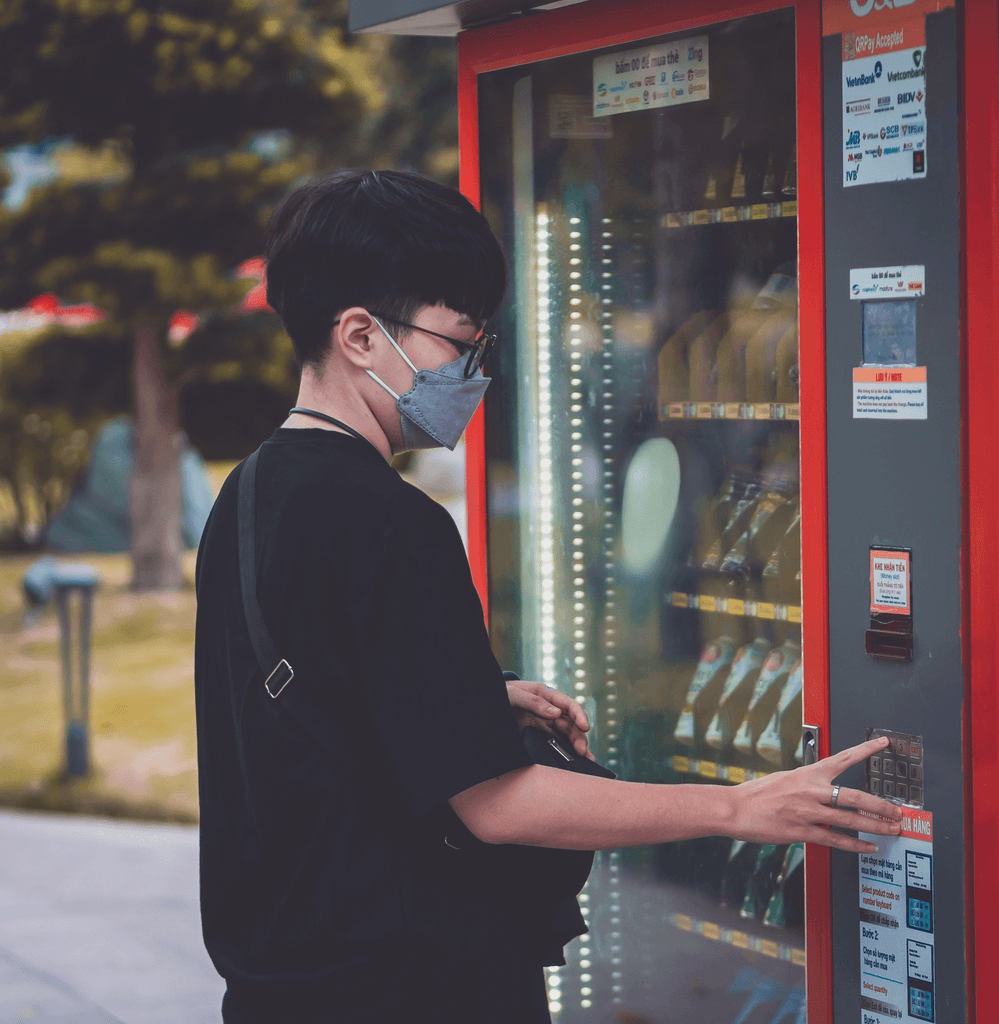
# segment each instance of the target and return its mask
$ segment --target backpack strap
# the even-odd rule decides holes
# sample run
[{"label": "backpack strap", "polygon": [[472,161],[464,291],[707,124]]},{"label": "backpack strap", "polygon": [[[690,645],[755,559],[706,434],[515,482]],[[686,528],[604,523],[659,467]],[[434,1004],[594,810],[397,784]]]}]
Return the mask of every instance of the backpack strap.
[{"label": "backpack strap", "polygon": [[258,663],[265,676],[264,686],[271,698],[277,698],[294,676],[294,671],[288,661],[281,656],[263,620],[256,593],[255,530],[255,471],[259,448],[243,463],[238,484],[237,513],[237,527],[239,554],[239,572],[243,606],[250,638]]}]

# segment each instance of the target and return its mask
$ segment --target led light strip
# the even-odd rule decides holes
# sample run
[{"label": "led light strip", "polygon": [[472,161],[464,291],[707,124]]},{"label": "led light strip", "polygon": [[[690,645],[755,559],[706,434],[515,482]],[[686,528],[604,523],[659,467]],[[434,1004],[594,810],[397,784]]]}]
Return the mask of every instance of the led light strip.
[{"label": "led light strip", "polygon": [[570,428],[571,558],[573,593],[573,678],[575,699],[581,704],[585,704],[588,691],[586,664],[586,625],[587,613],[585,585],[583,487],[583,418],[581,311],[581,283],[584,272],[580,224],[580,217],[570,217],[569,222],[569,267],[570,315],[569,333],[570,361],[569,424]]},{"label": "led light strip", "polygon": [[538,576],[540,596],[541,681],[548,685],[554,685],[556,675],[554,597],[554,556],[552,442],[550,280],[550,220],[546,212],[538,212],[536,217],[537,287],[538,456],[539,512]]},{"label": "led light strip", "polygon": [[[583,706],[589,695],[586,662],[587,619],[583,495],[583,428],[582,330],[580,306],[583,276],[586,272],[579,217],[570,217],[569,222],[569,274],[570,312],[569,319],[570,379],[569,401],[570,453],[571,560],[573,592],[572,636],[574,697]],[[579,948],[580,986],[580,1006],[586,1010],[592,1006],[591,976],[586,970],[590,965],[590,949],[585,935]],[[579,898],[583,919],[589,920],[589,896],[584,889]],[[549,1008],[556,1006],[549,988]]]},{"label": "led light strip", "polygon": [[[614,347],[611,305],[613,236],[611,218],[602,218],[600,237],[601,270],[600,279],[602,348],[601,383],[601,500],[603,527],[601,548],[604,564],[604,613],[603,624],[605,715],[608,767],[616,768],[619,762],[618,747],[619,713],[617,703],[617,638],[616,571],[614,548],[617,529],[615,504],[614,393],[613,389]],[[611,967],[611,1002],[616,1005],[623,1003],[622,938],[621,923],[620,852],[612,851],[608,857],[610,920],[611,929],[607,935]]]}]

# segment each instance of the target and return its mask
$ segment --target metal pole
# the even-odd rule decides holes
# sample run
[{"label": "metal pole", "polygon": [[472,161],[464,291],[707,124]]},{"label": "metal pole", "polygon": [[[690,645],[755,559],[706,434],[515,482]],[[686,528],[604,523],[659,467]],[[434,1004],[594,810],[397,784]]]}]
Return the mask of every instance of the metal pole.
[{"label": "metal pole", "polygon": [[[66,733],[66,770],[69,777],[85,776],[89,771],[88,741],[89,699],[89,661],[93,587],[85,585],[57,584],[55,589],[60,629],[60,648],[62,667]],[[73,686],[71,596],[74,591],[80,592],[79,632],[79,686]]]},{"label": "metal pole", "polygon": [[71,620],[69,602],[69,589],[64,587],[56,587],[56,599],[60,632],[60,648],[62,672],[65,723],[66,731],[66,759],[67,775],[83,774],[78,763],[77,751],[79,745],[74,735],[75,717],[72,670],[72,645]]}]

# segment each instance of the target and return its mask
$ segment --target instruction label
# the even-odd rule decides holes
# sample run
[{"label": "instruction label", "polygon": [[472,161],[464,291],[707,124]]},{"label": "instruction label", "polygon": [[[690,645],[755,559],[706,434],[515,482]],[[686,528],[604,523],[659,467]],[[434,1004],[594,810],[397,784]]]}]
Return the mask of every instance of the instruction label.
[{"label": "instruction label", "polygon": [[931,812],[904,806],[901,833],[897,838],[862,833],[860,838],[878,845],[878,852],[860,855],[860,898],[861,1024],[887,1024],[935,1021],[935,961],[933,907],[933,825]]},{"label": "instruction label", "polygon": [[870,555],[871,614],[883,612],[906,615],[912,615],[911,602],[910,553],[906,551],[886,550],[871,547]]},{"label": "instruction label", "polygon": [[600,117],[623,112],[665,107],[710,99],[708,35],[702,35],[653,46],[607,54],[593,59],[593,116]]},{"label": "instruction label", "polygon": [[927,384],[926,367],[908,367],[886,366],[882,367],[862,367],[853,369],[853,418],[909,420],[927,419]]}]

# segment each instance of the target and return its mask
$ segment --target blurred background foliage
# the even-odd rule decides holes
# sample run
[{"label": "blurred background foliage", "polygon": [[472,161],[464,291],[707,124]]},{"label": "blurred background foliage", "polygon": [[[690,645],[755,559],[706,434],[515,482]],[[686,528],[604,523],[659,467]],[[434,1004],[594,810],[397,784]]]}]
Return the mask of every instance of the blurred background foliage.
[{"label": "blurred background foliage", "polygon": [[[257,281],[236,271],[262,251],[268,214],[288,190],[314,174],[344,166],[411,168],[452,184],[458,180],[453,41],[346,34],[347,0],[0,0],[0,145],[7,170],[0,216],[0,309],[15,310],[42,292],[56,293],[63,302],[92,303],[107,314],[103,321],[81,328],[50,325],[0,333],[0,544],[10,549],[39,543],[51,516],[66,502],[100,424],[124,411],[135,414],[136,471],[149,470],[153,500],[179,429],[207,459],[242,459],[282,421],[298,387],[289,341],[273,313],[243,301]],[[11,172],[27,159],[48,168],[30,189]],[[178,309],[197,315],[197,327],[184,337],[168,329]],[[138,589],[167,589],[181,578],[177,574],[132,579]],[[153,346],[147,358],[135,359],[142,338]]]}]

